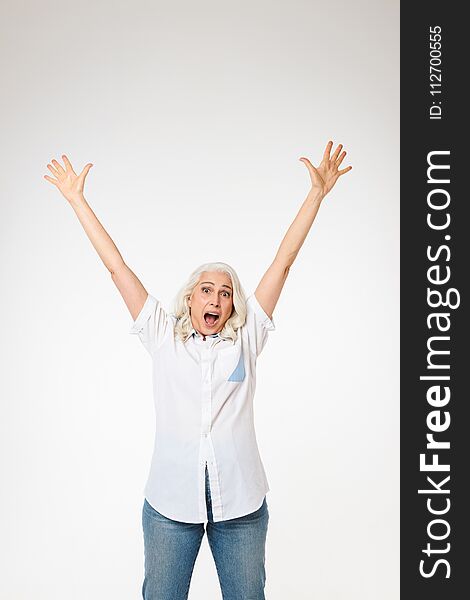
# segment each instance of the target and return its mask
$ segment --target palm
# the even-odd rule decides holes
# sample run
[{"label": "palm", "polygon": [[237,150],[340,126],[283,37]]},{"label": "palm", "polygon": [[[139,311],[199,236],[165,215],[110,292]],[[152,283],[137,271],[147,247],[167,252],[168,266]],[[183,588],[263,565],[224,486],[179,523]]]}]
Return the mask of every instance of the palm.
[{"label": "palm", "polygon": [[53,159],[52,164],[48,164],[47,167],[55,177],[53,178],[45,175],[44,178],[54,184],[68,201],[83,194],[84,184],[85,178],[89,171],[92,165],[91,163],[87,164],[79,175],[76,174],[69,160],[66,155],[62,155],[64,162],[65,168],[57,161]]},{"label": "palm", "polygon": [[302,157],[301,159],[307,167],[311,178],[312,190],[324,196],[331,190],[340,176],[352,169],[352,166],[339,170],[340,165],[346,155],[346,151],[340,152],[343,144],[339,144],[333,155],[329,156],[334,142],[329,141],[327,145],[321,162],[318,167],[314,167],[308,159]]}]

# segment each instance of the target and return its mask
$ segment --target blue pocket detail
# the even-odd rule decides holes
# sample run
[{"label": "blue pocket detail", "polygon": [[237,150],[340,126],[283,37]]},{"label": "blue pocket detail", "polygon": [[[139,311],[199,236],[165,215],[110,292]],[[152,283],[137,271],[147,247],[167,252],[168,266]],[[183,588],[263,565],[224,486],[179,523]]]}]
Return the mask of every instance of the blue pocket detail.
[{"label": "blue pocket detail", "polygon": [[239,382],[244,380],[245,376],[245,372],[243,356],[243,352],[242,352],[238,363],[235,369],[228,379],[228,381],[234,381]]}]

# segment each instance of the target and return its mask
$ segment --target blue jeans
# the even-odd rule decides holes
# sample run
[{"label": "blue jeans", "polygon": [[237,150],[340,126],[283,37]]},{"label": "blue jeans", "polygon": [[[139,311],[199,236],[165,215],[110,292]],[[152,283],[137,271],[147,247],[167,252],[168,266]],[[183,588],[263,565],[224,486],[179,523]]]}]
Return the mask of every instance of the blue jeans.
[{"label": "blue jeans", "polygon": [[264,600],[265,575],[265,546],[269,516],[266,497],[258,510],[245,516],[213,523],[208,472],[206,466],[206,503],[208,514],[208,521],[205,528],[204,523],[184,523],[167,518],[154,509],[145,498],[142,513],[142,522],[144,537],[145,563],[145,573],[142,589],[143,600],[187,600],[191,577],[204,533],[207,530],[208,541],[215,563],[223,598],[225,600]]}]

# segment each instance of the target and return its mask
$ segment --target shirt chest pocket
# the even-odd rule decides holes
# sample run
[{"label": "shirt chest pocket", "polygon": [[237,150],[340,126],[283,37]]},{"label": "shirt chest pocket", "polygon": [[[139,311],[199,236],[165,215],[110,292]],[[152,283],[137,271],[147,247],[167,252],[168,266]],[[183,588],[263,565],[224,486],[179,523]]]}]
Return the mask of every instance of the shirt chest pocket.
[{"label": "shirt chest pocket", "polygon": [[243,349],[236,347],[230,349],[226,352],[222,352],[220,355],[220,366],[222,379],[229,382],[240,382],[244,380],[246,375],[244,362]]}]

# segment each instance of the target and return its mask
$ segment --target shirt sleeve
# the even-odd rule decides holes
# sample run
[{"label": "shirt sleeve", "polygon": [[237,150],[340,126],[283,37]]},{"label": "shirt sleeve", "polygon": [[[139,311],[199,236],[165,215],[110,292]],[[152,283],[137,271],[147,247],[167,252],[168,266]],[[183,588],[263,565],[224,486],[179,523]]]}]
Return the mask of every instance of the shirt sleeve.
[{"label": "shirt sleeve", "polygon": [[151,355],[159,347],[171,326],[169,316],[162,306],[160,301],[150,294],[148,296],[140,312],[136,318],[129,331],[130,334],[137,334],[145,348]]},{"label": "shirt sleeve", "polygon": [[250,348],[257,357],[260,354],[267,341],[269,331],[275,330],[274,320],[269,318],[259,303],[254,293],[247,298],[246,304],[247,312],[245,326],[247,330]]}]

